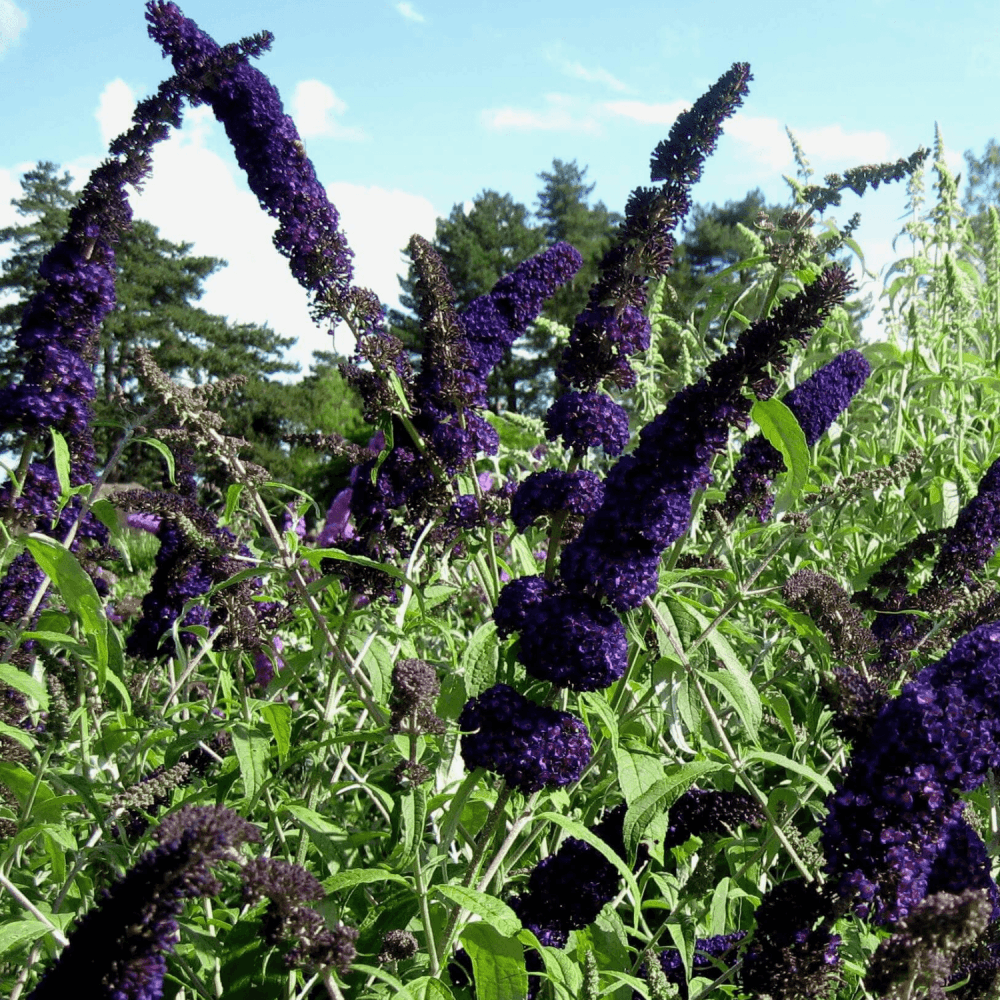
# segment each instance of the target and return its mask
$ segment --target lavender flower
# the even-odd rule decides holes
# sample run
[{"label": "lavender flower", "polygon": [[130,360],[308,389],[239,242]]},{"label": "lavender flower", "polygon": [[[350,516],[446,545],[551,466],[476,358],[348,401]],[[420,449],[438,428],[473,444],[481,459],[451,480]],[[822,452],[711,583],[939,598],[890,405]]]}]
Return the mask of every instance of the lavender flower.
[{"label": "lavender flower", "polygon": [[164,953],[172,951],[179,930],[178,919],[186,899],[216,894],[221,887],[210,871],[213,864],[234,854],[234,849],[245,842],[261,840],[257,829],[226,808],[185,806],[167,818],[155,834],[160,846],[144,854],[133,868],[102,894],[100,902],[79,920],[70,935],[68,945],[44,975],[28,1000],[44,1000],[82,993],[111,1000],[158,1000],[162,995],[166,968]]},{"label": "lavender flower", "polygon": [[529,675],[578,691],[593,691],[607,687],[623,675],[627,666],[627,642],[623,625],[615,613],[587,596],[558,594],[534,602],[525,610],[517,659],[524,665]]},{"label": "lavender flower", "polygon": [[939,551],[932,575],[935,585],[942,586],[959,584],[974,585],[973,574],[983,569],[1000,546],[1000,457],[991,465],[980,481],[976,495],[961,509],[954,525],[947,533]]},{"label": "lavender flower", "polygon": [[604,488],[598,476],[593,472],[582,470],[572,472],[560,470],[549,470],[532,474],[520,484],[512,500],[510,514],[511,518],[520,530],[524,531],[536,520],[544,516],[558,513],[562,511],[585,518],[598,509],[604,495]]},{"label": "lavender flower", "polygon": [[461,753],[468,768],[483,767],[500,775],[512,786],[527,793],[552,785],[562,786],[578,780],[590,759],[592,744],[585,725],[570,714],[534,704],[506,684],[498,684],[465,703],[458,720],[462,734]]},{"label": "lavender flower", "polygon": [[[783,401],[793,413],[802,429],[807,445],[814,445],[860,390],[871,372],[870,365],[859,351],[849,350],[839,355],[787,394]],[[761,434],[746,443],[733,472],[733,482],[718,509],[730,523],[748,505],[762,522],[769,517],[774,500],[770,487],[774,477],[784,467],[781,455]]]}]

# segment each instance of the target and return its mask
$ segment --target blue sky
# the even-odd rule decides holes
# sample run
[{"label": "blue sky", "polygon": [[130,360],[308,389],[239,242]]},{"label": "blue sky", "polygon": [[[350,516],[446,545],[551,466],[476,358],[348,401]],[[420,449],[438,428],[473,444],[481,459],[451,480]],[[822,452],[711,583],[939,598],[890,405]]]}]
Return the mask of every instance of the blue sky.
[{"label": "blue sky", "polygon": [[[180,8],[222,44],[266,28],[276,35],[272,50],[257,62],[283,95],[356,252],[357,280],[396,305],[399,251],[413,231],[432,238],[435,218],[487,188],[508,193],[533,208],[540,173],[557,157],[588,166],[595,197],[620,211],[631,188],[648,182],[648,156],[682,108],[698,97],[733,61],[749,61],[754,75],[749,98],[731,123],[694,194],[695,201],[723,203],[759,185],[771,201],[786,203],[789,191],[780,176],[795,172],[784,126],[794,129],[819,177],[863,163],[897,158],[933,141],[935,121],[941,125],[951,169],[963,170],[962,150],[981,152],[989,137],[1000,135],[1000,3],[975,1],[853,0],[798,8],[780,3],[596,3],[591,0],[464,0],[267,0],[186,0]],[[150,92],[170,70],[147,33],[140,0],[0,0],[0,225],[11,223],[20,174],[40,159],[56,161],[82,181],[101,157],[107,140],[126,126],[135,100]],[[306,369],[312,349],[330,346],[330,337],[310,324],[304,296],[269,243],[274,224],[256,207],[219,127],[204,108],[188,113],[182,131],[158,149],[153,177],[134,201],[136,214],[159,226],[163,235],[231,262],[210,281],[203,305],[235,320],[265,322],[299,340],[292,356]],[[831,214],[842,222],[859,209],[863,220],[858,238],[874,271],[887,265],[905,199],[898,184],[845,202]]]}]

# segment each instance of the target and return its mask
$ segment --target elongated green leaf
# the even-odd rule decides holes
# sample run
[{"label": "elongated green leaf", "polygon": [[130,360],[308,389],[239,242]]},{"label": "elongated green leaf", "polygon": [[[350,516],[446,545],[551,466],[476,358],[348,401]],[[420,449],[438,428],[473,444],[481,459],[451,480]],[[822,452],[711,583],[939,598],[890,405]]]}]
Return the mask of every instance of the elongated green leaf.
[{"label": "elongated green leaf", "polygon": [[35,941],[50,931],[49,927],[41,921],[33,919],[26,919],[6,923],[0,926],[0,955],[5,954],[23,944]]},{"label": "elongated green leaf", "polygon": [[246,795],[251,800],[255,798],[267,775],[268,749],[268,739],[242,722],[235,722],[231,730],[231,735],[241,774],[243,778]]},{"label": "elongated green leaf", "polygon": [[468,925],[461,935],[462,942],[472,961],[477,1000],[511,1000],[526,996],[528,985],[523,948],[516,939],[502,935],[488,923],[479,922]]},{"label": "elongated green leaf", "polygon": [[834,791],[834,787],[830,780],[809,766],[777,753],[762,751],[754,751],[746,754],[746,760],[763,760],[781,766],[806,777],[815,783],[824,791],[829,794]]},{"label": "elongated green leaf", "polygon": [[467,697],[476,697],[496,682],[499,658],[499,642],[494,621],[490,620],[480,625],[473,633],[463,651],[461,662]]},{"label": "elongated green leaf", "polygon": [[78,615],[85,634],[94,638],[96,646],[99,666],[102,670],[108,666],[107,619],[93,582],[72,553],[59,542],[40,534],[32,533],[26,537],[25,544],[43,571],[50,577],[71,610]]},{"label": "elongated green leaf", "polygon": [[762,717],[762,707],[759,696],[752,683],[748,685],[735,675],[726,671],[700,671],[700,676],[718,689],[727,702],[732,705],[746,729],[748,735],[754,743],[758,743],[759,727]]},{"label": "elongated green leaf", "polygon": [[165,461],[167,466],[169,481],[171,485],[176,485],[174,457],[168,446],[163,442],[155,438],[144,437],[140,438],[138,437],[133,439],[137,443],[146,444],[158,451]]},{"label": "elongated green leaf", "polygon": [[61,494],[65,495],[69,493],[71,488],[70,473],[70,455],[68,446],[64,436],[54,428],[50,428],[53,448],[53,459]]},{"label": "elongated green leaf", "polygon": [[634,856],[644,832],[656,814],[665,810],[702,775],[722,769],[722,764],[709,761],[694,761],[682,765],[674,772],[661,779],[648,789],[634,802],[628,808],[623,825],[623,838],[630,857]]},{"label": "elongated green leaf", "polygon": [[440,980],[429,976],[425,976],[407,983],[410,992],[419,1000],[454,1000],[454,995],[447,985]]},{"label": "elongated green leaf", "polygon": [[750,414],[772,446],[781,453],[787,473],[783,487],[775,502],[775,512],[779,513],[786,509],[801,492],[806,483],[810,465],[808,448],[804,433],[790,409],[776,397],[768,400],[759,400],[754,403]]},{"label": "elongated green leaf", "polygon": [[506,937],[514,936],[521,928],[521,921],[509,906],[492,896],[468,887],[452,885],[439,885],[434,887],[435,891],[480,917],[494,926],[498,932]]},{"label": "elongated green leaf", "polygon": [[415,1000],[414,995],[406,985],[380,967],[374,967],[354,961],[351,966],[351,970],[384,982],[391,986],[393,991],[391,995],[394,1000]]},{"label": "elongated green leaf", "polygon": [[261,709],[261,714],[270,727],[277,746],[279,757],[282,761],[286,758],[290,748],[291,720],[291,709],[287,704],[272,703],[264,705]]},{"label": "elongated green leaf", "polygon": [[323,887],[329,892],[337,891],[363,884],[388,881],[406,886],[410,885],[404,878],[397,874],[381,869],[352,869],[335,874],[323,881]]},{"label": "elongated green leaf", "polygon": [[0,664],[0,682],[34,699],[44,711],[48,709],[48,693],[45,686],[28,673],[9,664]]}]

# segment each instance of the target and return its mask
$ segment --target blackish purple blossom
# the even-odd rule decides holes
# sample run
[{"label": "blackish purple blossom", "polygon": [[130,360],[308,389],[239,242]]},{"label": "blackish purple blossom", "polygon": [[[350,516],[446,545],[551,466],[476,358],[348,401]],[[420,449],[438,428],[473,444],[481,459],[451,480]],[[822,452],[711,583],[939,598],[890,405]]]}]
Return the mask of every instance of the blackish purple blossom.
[{"label": "blackish purple blossom", "polygon": [[518,650],[518,659],[530,676],[578,691],[593,691],[608,687],[623,675],[627,666],[627,642],[624,628],[616,613],[584,595],[556,594],[533,603],[525,610]]},{"label": "blackish purple blossom", "polygon": [[567,392],[560,396],[550,407],[544,419],[547,439],[553,441],[561,437],[565,446],[571,449],[575,455],[583,456],[589,448],[601,446],[609,456],[621,455],[629,441],[628,413],[606,394],[593,392]]},{"label": "blackish purple blossom", "polygon": [[[862,388],[871,371],[868,361],[857,350],[848,350],[839,355],[789,392],[783,400],[796,418],[803,431],[807,445],[814,445]],[[733,472],[733,481],[724,500],[717,508],[730,523],[742,511],[749,506],[762,522],[768,518],[773,507],[774,498],[770,490],[773,479],[784,467],[781,455],[762,434],[747,441]]]},{"label": "blackish purple blossom", "polygon": [[99,902],[78,921],[69,936],[69,944],[44,975],[28,1000],[84,995],[112,1000],[159,1000],[163,992],[163,979],[166,969],[163,954],[172,950],[179,930],[178,921],[186,899],[216,894],[221,887],[211,872],[211,865],[234,854],[234,849],[248,841],[261,839],[257,829],[224,807],[187,807],[169,816],[156,832],[160,846],[144,854],[133,868],[101,894]]},{"label": "blackish purple blossom", "polygon": [[279,94],[263,73],[248,64],[244,58],[226,60],[220,46],[172,3],[151,2],[146,5],[150,35],[170,58],[180,78],[197,82],[189,95],[193,104],[208,103],[226,130],[238,162],[262,208],[280,223],[274,237],[275,247],[289,259],[292,275],[320,302],[329,297],[340,300],[340,311],[346,311],[352,274],[352,254],[340,229],[339,216],[320,183],[291,117],[285,114]]},{"label": "blackish purple blossom", "polygon": [[638,446],[614,465],[605,480],[605,501],[562,554],[560,573],[569,590],[606,598],[619,612],[631,609],[656,590],[659,554],[689,529],[693,492],[711,482],[710,464],[714,456],[725,448],[731,426],[746,427],[751,403],[742,393],[747,384],[760,396],[773,394],[773,382],[766,368],[783,366],[789,341],[805,343],[852,287],[844,270],[834,265],[797,295],[783,301],[769,316],[745,330],[730,351],[709,365],[704,378],[673,396],[665,411],[640,430]]},{"label": "blackish purple blossom", "polygon": [[759,827],[763,815],[760,806],[744,793],[736,791],[705,790],[690,787],[669,809],[668,828],[664,841],[664,848],[682,845],[692,836],[704,837],[708,833],[722,834],[735,829],[743,822]]},{"label": "blackish purple blossom", "polygon": [[556,586],[541,576],[525,576],[511,581],[502,588],[493,614],[498,636],[503,638],[520,631],[530,610],[545,598],[556,592]]},{"label": "blackish purple blossom", "polygon": [[1000,910],[983,843],[961,818],[965,807],[957,795],[978,788],[989,770],[1000,763],[1000,623],[980,626],[957,642],[945,657],[923,670],[878,714],[867,743],[856,747],[843,781],[831,797],[821,839],[829,870],[838,878],[839,891],[854,902],[859,913],[881,922],[903,919],[928,894],[940,891],[958,893],[967,888],[988,888],[997,914]]},{"label": "blackish purple blossom", "polygon": [[[695,948],[691,963],[692,974],[710,977],[720,961],[727,962],[729,957],[746,935],[746,931],[737,931],[730,934],[714,936],[695,940]],[[685,983],[685,970],[680,952],[675,949],[665,949],[658,954],[658,962],[668,982],[683,987]],[[633,997],[639,997],[634,992]]]},{"label": "blackish purple blossom", "polygon": [[465,703],[457,723],[462,731],[461,752],[467,768],[483,767],[500,775],[513,787],[527,793],[549,786],[562,786],[578,780],[590,759],[593,744],[582,721],[567,713],[537,705],[505,684],[498,684]]},{"label": "blackish purple blossom", "polygon": [[838,954],[841,938],[830,931],[834,919],[832,903],[817,885],[798,880],[779,883],[768,891],[755,913],[756,927],[738,974],[743,988],[755,995],[766,994],[777,1000],[820,1000],[827,997],[836,980],[841,961]]},{"label": "blackish purple blossom", "polygon": [[973,575],[984,568],[1000,545],[1000,459],[996,459],[979,482],[977,494],[961,509],[954,525],[947,533],[939,551],[932,576],[937,584],[942,585],[974,582]]},{"label": "blackish purple blossom", "polygon": [[468,354],[477,375],[483,381],[519,337],[538,316],[546,300],[574,276],[582,265],[582,257],[569,243],[558,243],[526,261],[500,279],[489,293],[474,300],[460,315],[465,330]]},{"label": "blackish purple blossom", "polygon": [[519,485],[511,503],[510,517],[522,532],[541,517],[562,512],[587,517],[599,508],[604,495],[603,483],[595,473],[585,470],[572,471],[555,470],[533,473]]}]

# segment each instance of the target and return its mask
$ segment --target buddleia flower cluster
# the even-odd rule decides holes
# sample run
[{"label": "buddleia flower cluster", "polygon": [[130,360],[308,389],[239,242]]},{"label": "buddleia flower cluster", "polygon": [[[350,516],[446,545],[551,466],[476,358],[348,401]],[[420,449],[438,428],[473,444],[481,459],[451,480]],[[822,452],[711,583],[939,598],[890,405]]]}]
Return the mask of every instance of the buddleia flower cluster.
[{"label": "buddleia flower cluster", "polygon": [[[863,386],[872,369],[861,352],[849,350],[837,356],[788,393],[782,400],[795,417],[802,430],[808,447],[816,444],[833,422],[847,407]],[[770,489],[774,476],[784,468],[781,455],[762,434],[746,441],[732,475],[732,482],[723,501],[715,507],[729,523],[747,508],[761,521],[767,520],[773,508],[774,496]]]},{"label": "buddleia flower cluster", "polygon": [[242,844],[261,839],[257,829],[227,808],[186,806],[166,818],[155,833],[159,846],[147,853],[102,895],[97,906],[87,912],[70,931],[68,945],[45,973],[28,1000],[44,1000],[78,994],[115,1000],[155,1000],[163,995],[167,953],[172,952],[179,930],[178,921],[186,900],[217,894],[221,888],[211,868],[222,859],[237,857],[236,850]]},{"label": "buddleia flower cluster", "polygon": [[[96,388],[93,369],[101,323],[115,305],[115,243],[132,223],[125,185],[139,186],[151,167],[151,150],[180,120],[180,97],[175,80],[169,80],[135,109],[133,126],[111,144],[111,156],[93,171],[70,215],[66,233],[44,257],[38,270],[45,286],[28,302],[13,341],[21,366],[21,379],[0,388],[0,429],[25,437],[25,449],[47,451],[51,431],[64,437],[69,453],[68,486],[91,483],[96,466],[91,425]],[[52,531],[61,489],[53,456],[30,461],[17,488],[10,481],[0,489],[0,516],[16,531]],[[44,575],[28,552],[15,556],[0,584],[0,616],[13,625],[26,614]],[[80,523],[71,547],[75,552],[83,539],[107,540],[107,530],[89,514]],[[53,529],[64,539],[81,512],[78,495],[63,509]]]},{"label": "buddleia flower cluster", "polygon": [[904,919],[928,895],[986,889],[996,918],[1000,913],[1000,895],[992,878],[985,845],[964,819],[965,803],[959,796],[977,788],[1000,760],[1000,623],[980,626],[957,642],[944,658],[925,668],[878,714],[868,742],[856,747],[842,781],[828,801],[828,814],[823,826],[822,845],[830,874],[837,880],[838,890],[861,915],[882,923]]}]

